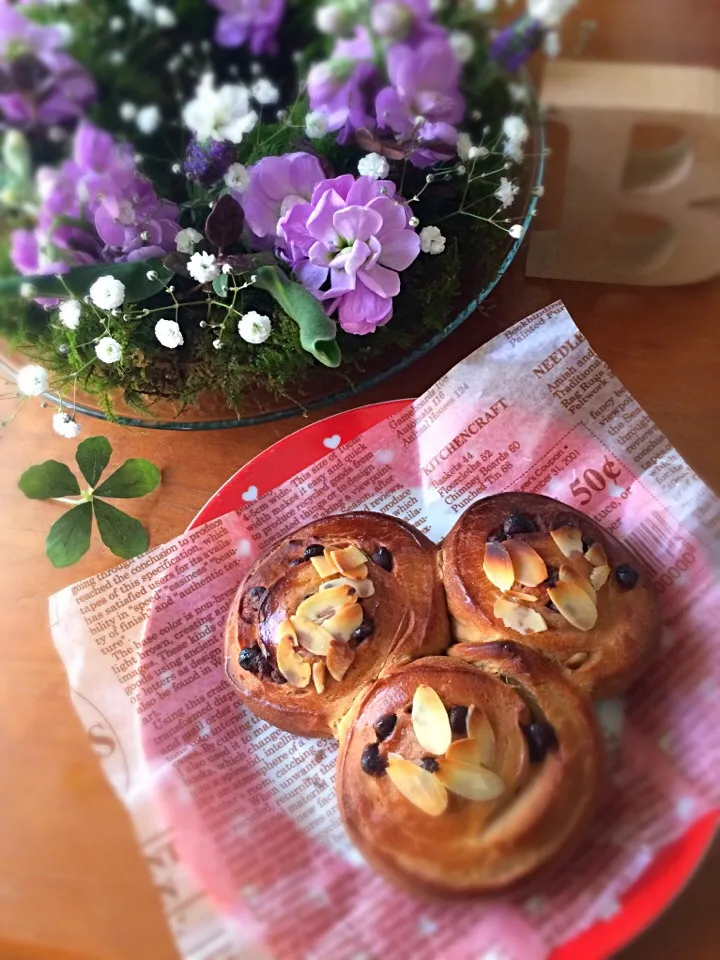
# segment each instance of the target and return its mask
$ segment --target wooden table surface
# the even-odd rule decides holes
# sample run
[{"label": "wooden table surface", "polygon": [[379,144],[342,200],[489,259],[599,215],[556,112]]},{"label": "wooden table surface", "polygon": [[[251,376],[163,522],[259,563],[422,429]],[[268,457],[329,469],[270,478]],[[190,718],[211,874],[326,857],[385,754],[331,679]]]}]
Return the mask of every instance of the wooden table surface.
[{"label": "wooden table surface", "polygon": [[[31,400],[0,434],[0,643],[3,667],[0,673],[0,957],[39,960],[170,960],[176,956],[155,891],[136,846],[127,816],[107,785],[69,701],[65,673],[51,643],[47,620],[47,596],[68,584],[113,565],[114,559],[96,543],[81,563],[66,571],[54,571],[43,555],[44,536],[58,512],[54,505],[26,500],[16,489],[17,478],[26,467],[45,458],[70,460],[73,446],[51,433],[50,412]],[[364,402],[416,395],[432,384],[447,368],[498,331],[557,298],[563,298],[583,333],[689,462],[712,487],[720,489],[720,279],[685,288],[637,288],[525,279],[521,257],[500,285],[483,315],[477,315],[428,358],[362,397]],[[257,428],[186,434],[122,428],[85,419],[83,435],[106,434],[115,448],[113,464],[131,456],[147,456],[163,468],[161,491],[128,506],[149,528],[154,545],[179,534],[218,485],[256,453],[308,421],[300,418]],[[584,13],[601,18],[588,53],[600,57],[720,64],[717,0],[609,0],[585,3]],[[623,953],[624,960],[716,960],[720,953],[720,911],[716,908],[720,880],[720,853],[717,844],[686,891],[655,925]],[[9,414],[6,400],[0,416]]]}]

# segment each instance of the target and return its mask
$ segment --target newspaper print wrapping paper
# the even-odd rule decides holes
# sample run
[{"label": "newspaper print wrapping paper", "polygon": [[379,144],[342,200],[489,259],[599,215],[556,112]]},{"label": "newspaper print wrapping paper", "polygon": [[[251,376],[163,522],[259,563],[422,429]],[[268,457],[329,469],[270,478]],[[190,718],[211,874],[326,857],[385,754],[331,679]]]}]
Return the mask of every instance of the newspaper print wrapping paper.
[{"label": "newspaper print wrapping paper", "polygon": [[[720,660],[713,652],[720,602],[717,579],[720,510],[717,500],[671,446],[584,338],[560,302],[525,319],[465,359],[411,406],[337,449],[274,490],[245,490],[239,509],[51,598],[52,634],[65,665],[74,702],[116,793],[130,811],[141,847],[160,892],[181,956],[193,960],[267,957],[288,960],[369,960],[388,956],[461,960],[539,960],[591,924],[618,911],[623,894],[651,863],[656,852],[720,802]],[[427,904],[394,890],[370,870],[345,838],[334,803],[334,742],[304,740],[272,728],[245,711],[225,679],[221,632],[229,602],[245,570],[262,550],[303,523],[329,513],[358,509],[385,511],[408,520],[439,541],[466,507],[480,496],[516,489],[545,493],[585,510],[635,549],[653,573],[665,620],[658,660],[626,698],[598,706],[611,757],[605,795],[591,833],[576,855],[533,890],[478,904]]]}]

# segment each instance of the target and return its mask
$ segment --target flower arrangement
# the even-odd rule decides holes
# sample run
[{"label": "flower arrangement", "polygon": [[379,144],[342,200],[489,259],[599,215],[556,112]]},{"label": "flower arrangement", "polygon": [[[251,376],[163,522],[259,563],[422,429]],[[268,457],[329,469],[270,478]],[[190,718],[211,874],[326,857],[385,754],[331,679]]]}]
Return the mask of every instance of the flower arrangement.
[{"label": "flower arrangement", "polygon": [[0,115],[4,129],[0,183],[1,261],[16,273],[0,280],[0,331],[40,363],[25,378],[35,394],[39,368],[61,395],[62,435],[72,434],[74,390],[97,394],[109,416],[119,389],[125,402],[145,409],[160,397],[187,405],[203,392],[220,392],[234,408],[252,391],[288,393],[328,366],[353,378],[377,357],[419,344],[445,325],[462,284],[478,288],[496,272],[507,237],[519,241],[523,231],[519,202],[531,132],[532,97],[517,72],[539,47],[557,52],[559,24],[576,0],[527,0],[527,8],[501,27],[495,0],[336,0],[322,4],[287,0],[178,0],[172,5],[150,0],[0,0]]}]

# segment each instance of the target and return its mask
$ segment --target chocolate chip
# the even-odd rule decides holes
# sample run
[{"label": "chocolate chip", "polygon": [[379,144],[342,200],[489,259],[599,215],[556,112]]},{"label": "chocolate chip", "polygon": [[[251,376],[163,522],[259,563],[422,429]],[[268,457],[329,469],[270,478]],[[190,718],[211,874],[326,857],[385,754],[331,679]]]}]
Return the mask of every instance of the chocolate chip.
[{"label": "chocolate chip", "polygon": [[595,540],[584,535],[581,538],[583,546],[583,551],[586,552],[595,544]]},{"label": "chocolate chip", "polygon": [[354,648],[364,641],[373,634],[375,627],[374,619],[366,615],[358,628],[351,634],[350,641],[351,645]]},{"label": "chocolate chip", "polygon": [[468,708],[463,706],[453,706],[449,711],[449,717],[451,728],[454,733],[464,737],[467,737],[467,720]]},{"label": "chocolate chip", "polygon": [[289,561],[289,566],[295,566],[303,564],[307,562],[305,557],[301,557],[299,558],[295,558]]},{"label": "chocolate chip", "polygon": [[282,675],[278,669],[273,667],[270,673],[270,677],[271,681],[277,684],[284,684],[287,682],[286,678]]},{"label": "chocolate chip", "polygon": [[253,623],[261,606],[268,589],[263,586],[258,585],[250,588],[244,593],[241,599],[239,612],[242,619],[247,623]]},{"label": "chocolate chip", "polygon": [[636,585],[639,579],[639,573],[629,564],[622,564],[615,569],[615,577],[618,583],[623,589],[628,590],[633,589]]},{"label": "chocolate chip", "polygon": [[371,554],[371,560],[376,564],[390,573],[393,568],[393,557],[390,551],[384,547],[379,547]]},{"label": "chocolate chip", "polygon": [[397,720],[396,714],[392,713],[383,716],[376,721],[374,725],[374,728],[378,742],[386,740],[392,733],[395,728]]},{"label": "chocolate chip", "polygon": [[313,557],[320,556],[324,554],[324,546],[320,544],[315,543],[310,545],[305,549],[304,554],[304,559],[309,561]]},{"label": "chocolate chip", "polygon": [[240,667],[245,670],[254,674],[257,674],[260,667],[260,660],[262,660],[262,655],[258,643],[251,646],[243,648],[240,652],[238,660]]},{"label": "chocolate chip", "polygon": [[547,577],[545,581],[544,580],[544,585],[551,587],[555,586],[559,580],[559,572],[557,568],[551,566],[547,566]]},{"label": "chocolate chip", "polygon": [[545,606],[548,609],[555,612],[559,612],[557,608],[552,601],[553,600],[548,600]]},{"label": "chocolate chip", "polygon": [[552,725],[546,722],[533,722],[523,727],[523,731],[528,743],[530,760],[534,763],[543,761],[548,751],[558,749],[558,744],[557,737],[554,729]]},{"label": "chocolate chip", "polygon": [[537,532],[537,525],[533,519],[525,514],[520,514],[510,513],[504,522],[503,527],[504,533],[508,536],[513,536],[524,533],[532,533]]},{"label": "chocolate chip", "polygon": [[258,675],[263,679],[272,679],[272,675],[275,668],[273,666],[270,660],[266,657],[260,656],[258,663]]},{"label": "chocolate chip", "polygon": [[362,753],[361,764],[362,770],[367,774],[373,776],[379,776],[383,775],[387,766],[387,762],[380,754],[377,743],[367,744]]},{"label": "chocolate chip", "polygon": [[506,535],[502,530],[496,529],[488,534],[486,542],[501,542],[507,539]]},{"label": "chocolate chip", "polygon": [[434,757],[430,756],[425,756],[421,761],[420,766],[429,772],[434,773],[439,769],[439,765],[437,761]]}]

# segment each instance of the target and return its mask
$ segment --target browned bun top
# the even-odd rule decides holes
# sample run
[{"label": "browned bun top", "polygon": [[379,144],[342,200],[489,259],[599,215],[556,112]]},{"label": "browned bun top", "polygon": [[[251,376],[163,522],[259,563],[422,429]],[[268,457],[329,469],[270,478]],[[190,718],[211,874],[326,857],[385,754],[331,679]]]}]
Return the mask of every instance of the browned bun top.
[{"label": "browned bun top", "polygon": [[596,697],[620,694],[646,668],[659,640],[660,616],[651,581],[639,558],[589,517],[549,497],[519,492],[496,495],[476,502],[460,517],[442,545],[443,577],[454,638],[472,644],[511,638],[537,650],[560,666],[571,680]]},{"label": "browned bun top", "polygon": [[330,516],[309,524],[278,543],[253,566],[238,589],[226,627],[226,672],[245,703],[258,715],[281,728],[306,736],[331,736],[359,690],[377,678],[383,669],[416,657],[444,651],[450,639],[436,546],[414,527],[392,517],[367,511]]},{"label": "browned bun top", "polygon": [[337,771],[337,796],[342,818],[351,837],[371,865],[415,894],[443,896],[467,896],[500,890],[520,881],[561,853],[568,851],[581,834],[593,810],[602,777],[602,746],[589,702],[553,664],[529,648],[510,642],[454,647],[455,657],[428,657],[394,669],[360,696],[343,728]]}]

